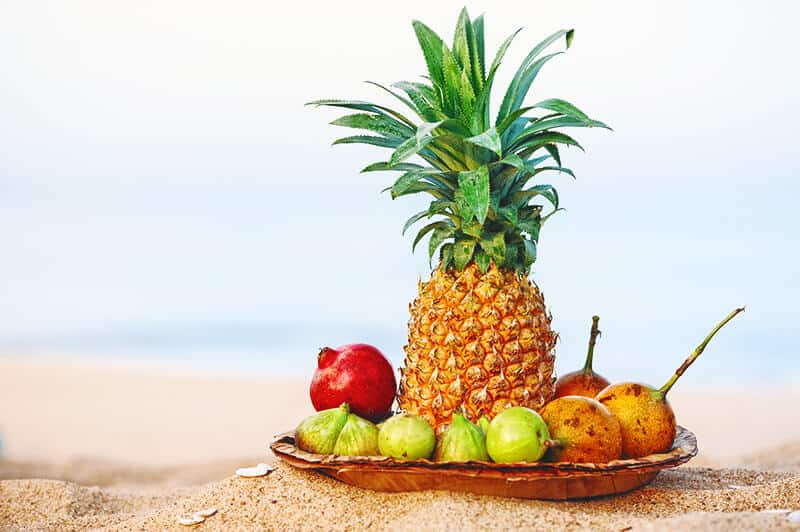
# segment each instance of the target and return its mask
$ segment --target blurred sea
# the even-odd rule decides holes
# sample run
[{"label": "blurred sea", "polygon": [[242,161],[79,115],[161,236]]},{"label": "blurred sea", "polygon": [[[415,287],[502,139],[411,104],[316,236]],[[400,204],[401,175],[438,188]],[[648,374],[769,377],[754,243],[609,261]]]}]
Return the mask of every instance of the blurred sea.
[{"label": "blurred sea", "polygon": [[[152,366],[174,372],[228,375],[261,375],[292,379],[308,379],[314,370],[318,348],[327,345],[335,346],[356,341],[365,342],[379,347],[397,368],[402,364],[405,333],[403,325],[393,329],[359,324],[307,323],[182,322],[178,323],[135,323],[67,333],[38,333],[32,337],[6,335],[0,339],[0,356],[6,355],[31,357],[84,358],[124,366]],[[790,350],[795,339],[791,337],[771,337],[766,351],[757,335],[744,326],[745,334],[740,331],[735,340],[723,333],[708,347],[705,353],[683,379],[687,383],[719,385],[742,383],[800,384],[800,374],[796,357]],[[698,342],[687,344],[685,349],[670,354],[656,344],[649,353],[611,352],[602,338],[597,347],[595,369],[612,379],[632,379],[658,384],[665,380]],[[561,372],[579,369],[585,352],[566,351],[562,341],[557,350],[557,369]],[[647,365],[640,363],[643,358],[659,359],[659,363]],[[569,344],[580,344],[586,340],[582,337]]]},{"label": "blurred sea", "polygon": [[[382,349],[396,367],[402,363],[408,304],[416,293],[416,280],[429,271],[424,250],[411,255],[409,235],[400,237],[401,222],[422,205],[415,200],[393,202],[379,194],[383,179],[353,185],[249,184],[60,183],[0,182],[0,355],[91,357],[110,361],[165,365],[180,370],[309,378],[318,347],[368,341]],[[684,380],[696,384],[750,382],[800,384],[800,344],[796,322],[798,251],[793,210],[799,187],[791,183],[773,194],[772,207],[756,217],[743,217],[751,201],[734,190],[695,189],[693,197],[681,198],[680,213],[659,194],[659,184],[627,185],[628,193],[640,199],[621,208],[605,186],[584,181],[575,189],[569,181],[561,188],[562,200],[571,210],[553,219],[544,230],[533,277],[543,289],[560,336],[557,369],[561,372],[579,368],[584,354],[591,314],[599,313],[604,334],[597,347],[596,368],[610,378],[663,382],[705,335],[730,309],[746,303],[748,310],[721,331]]]}]

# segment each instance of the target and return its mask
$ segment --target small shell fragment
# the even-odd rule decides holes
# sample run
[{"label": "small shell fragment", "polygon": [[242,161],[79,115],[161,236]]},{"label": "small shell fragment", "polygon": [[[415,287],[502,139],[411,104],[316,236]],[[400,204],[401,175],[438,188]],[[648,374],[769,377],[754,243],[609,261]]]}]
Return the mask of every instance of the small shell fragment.
[{"label": "small shell fragment", "polygon": [[790,522],[796,523],[800,523],[800,510],[798,510],[790,513],[787,517]]},{"label": "small shell fragment", "polygon": [[265,463],[260,463],[255,466],[244,468],[240,468],[236,470],[236,474],[241,477],[245,478],[249,478],[262,477],[267,475],[272,472],[274,468]]},{"label": "small shell fragment", "polygon": [[212,508],[203,509],[193,513],[192,515],[193,517],[197,517],[205,519],[205,518],[210,517],[216,514],[217,513],[217,509],[212,507]]},{"label": "small shell fragment", "polygon": [[205,521],[205,518],[195,514],[191,516],[177,516],[178,523],[184,526],[193,526],[201,523]]}]

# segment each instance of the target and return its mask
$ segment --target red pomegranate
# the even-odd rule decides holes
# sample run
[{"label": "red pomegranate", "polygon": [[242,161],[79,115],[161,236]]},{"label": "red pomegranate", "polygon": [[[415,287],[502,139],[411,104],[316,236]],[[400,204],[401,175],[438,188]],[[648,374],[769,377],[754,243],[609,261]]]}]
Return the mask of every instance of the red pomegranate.
[{"label": "red pomegranate", "polygon": [[314,408],[318,411],[337,407],[346,402],[352,412],[364,418],[374,421],[381,420],[389,415],[396,392],[396,381],[393,368],[384,355],[376,348],[367,344],[348,344],[335,349],[328,347],[322,348],[318,356],[318,367],[314,374],[310,388],[310,395]]}]

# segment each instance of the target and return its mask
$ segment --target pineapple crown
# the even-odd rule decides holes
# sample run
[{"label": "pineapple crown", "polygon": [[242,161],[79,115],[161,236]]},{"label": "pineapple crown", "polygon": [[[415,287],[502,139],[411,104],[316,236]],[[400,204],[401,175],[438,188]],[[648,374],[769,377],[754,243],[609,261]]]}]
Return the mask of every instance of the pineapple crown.
[{"label": "pineapple crown", "polygon": [[[552,185],[530,183],[540,172],[555,171],[575,175],[561,164],[559,145],[582,147],[575,139],[555,129],[567,127],[609,127],[591,118],[572,104],[562,99],[547,99],[526,107],[522,103],[543,65],[563,51],[541,55],[549,46],[563,38],[569,49],[575,31],[560,29],[530,50],[507,88],[494,123],[490,119],[489,100],[495,74],[518,29],[502,43],[488,69],[485,58],[483,15],[471,21],[465,7],[458,18],[452,49],[428,26],[415,20],[413,26],[427,64],[428,76],[417,82],[400,81],[389,87],[369,81],[404,104],[419,118],[414,120],[388,107],[364,101],[320,100],[308,104],[338,107],[357,111],[334,120],[331,124],[368,131],[372,134],[350,136],[338,139],[333,144],[369,144],[393,150],[389,160],[368,165],[362,172],[393,171],[402,173],[388,190],[393,198],[423,192],[434,197],[429,207],[408,219],[402,233],[423,219],[431,220],[418,231],[411,250],[429,234],[428,248],[431,259],[439,248],[442,267],[461,270],[474,261],[483,273],[492,264],[527,274],[536,257],[540,226],[559,209],[558,193]],[[551,205],[550,213],[544,214],[540,198]],[[414,155],[424,160],[425,165],[407,161]]]}]

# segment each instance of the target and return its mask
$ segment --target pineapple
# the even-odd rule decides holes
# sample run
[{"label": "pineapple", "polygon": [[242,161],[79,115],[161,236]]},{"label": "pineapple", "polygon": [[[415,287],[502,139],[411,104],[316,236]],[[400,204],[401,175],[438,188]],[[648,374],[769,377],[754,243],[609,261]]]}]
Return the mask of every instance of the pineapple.
[{"label": "pineapple", "polygon": [[535,258],[541,225],[560,208],[558,194],[551,184],[530,183],[542,172],[553,171],[574,175],[572,171],[562,166],[559,146],[581,147],[575,139],[556,129],[567,127],[606,127],[563,99],[547,99],[523,107],[523,101],[542,66],[560,53],[541,54],[563,38],[568,49],[575,32],[563,29],[547,37],[527,55],[508,86],[494,122],[490,120],[489,99],[496,72],[517,30],[503,42],[491,63],[487,65],[484,50],[484,17],[471,20],[465,8],[458,18],[452,48],[422,22],[412,22],[427,65],[428,76],[421,81],[401,81],[390,87],[370,82],[410,108],[414,119],[388,107],[363,101],[323,100],[310,103],[354,110],[331,123],[370,132],[338,139],[333,144],[365,143],[393,150],[388,160],[368,165],[363,172],[392,171],[401,173],[388,190],[393,198],[424,192],[433,197],[429,207],[413,215],[404,225],[403,233],[417,222],[428,220],[413,240],[412,250],[427,236],[430,259],[438,255],[438,264],[427,282],[419,282],[417,298],[412,302],[398,402],[401,409],[424,417],[436,428],[449,422],[454,411],[460,407],[473,422],[483,415],[493,416],[513,404],[539,409],[553,394],[554,347],[557,339],[540,290],[527,278]]}]

